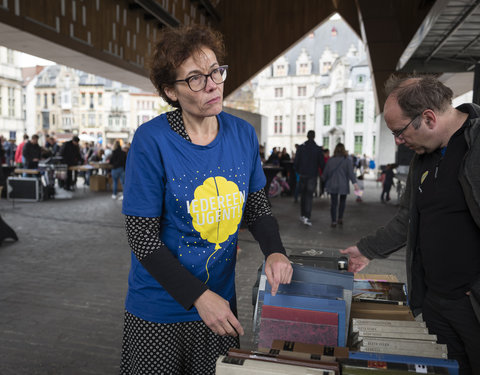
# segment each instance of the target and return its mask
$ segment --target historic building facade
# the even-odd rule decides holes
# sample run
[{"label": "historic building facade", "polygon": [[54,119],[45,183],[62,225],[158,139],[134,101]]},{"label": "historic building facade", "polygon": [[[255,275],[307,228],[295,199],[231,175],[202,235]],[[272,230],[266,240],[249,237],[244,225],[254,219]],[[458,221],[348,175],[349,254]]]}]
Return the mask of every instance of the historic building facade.
[{"label": "historic building facade", "polygon": [[54,134],[61,141],[70,138],[74,135],[86,134],[89,138],[101,143],[110,144],[119,139],[125,142],[131,141],[136,128],[142,123],[158,115],[167,108],[164,101],[156,94],[142,92],[136,88],[60,65],[47,66],[39,75],[35,85],[35,133]]},{"label": "historic building facade", "polygon": [[22,72],[18,65],[19,52],[4,47],[0,47],[0,134],[7,139],[21,139],[25,128],[24,111],[22,88]]},{"label": "historic building facade", "polygon": [[288,152],[295,151],[295,144],[303,143],[309,130],[316,130],[316,142],[332,150],[338,142],[343,142],[351,153],[366,154],[371,157],[375,154],[377,133],[379,121],[375,115],[375,104],[369,70],[362,42],[342,19],[333,19],[326,22],[315,30],[276,60],[255,78],[254,98],[258,113],[268,118],[267,140],[265,146],[268,154],[274,147],[281,148],[286,147]]}]

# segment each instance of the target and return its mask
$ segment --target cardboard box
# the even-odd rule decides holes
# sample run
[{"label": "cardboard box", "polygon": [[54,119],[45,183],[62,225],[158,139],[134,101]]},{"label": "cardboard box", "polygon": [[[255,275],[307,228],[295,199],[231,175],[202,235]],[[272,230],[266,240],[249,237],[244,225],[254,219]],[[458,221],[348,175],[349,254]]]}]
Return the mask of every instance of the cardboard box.
[{"label": "cardboard box", "polygon": [[90,190],[93,191],[106,191],[106,186],[107,180],[106,176],[102,175],[92,175],[90,178]]},{"label": "cardboard box", "polygon": [[[113,180],[111,176],[109,176],[108,179],[108,188],[107,186],[108,191],[113,191]],[[117,191],[119,192],[123,191],[123,189],[121,181],[119,179],[118,184],[118,186]]]}]

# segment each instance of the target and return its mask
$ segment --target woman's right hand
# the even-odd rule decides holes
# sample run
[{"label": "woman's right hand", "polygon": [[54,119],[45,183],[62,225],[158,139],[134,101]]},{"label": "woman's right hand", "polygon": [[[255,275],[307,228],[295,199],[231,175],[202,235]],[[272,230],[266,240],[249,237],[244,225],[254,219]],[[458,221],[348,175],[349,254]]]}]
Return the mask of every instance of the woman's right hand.
[{"label": "woman's right hand", "polygon": [[195,308],[196,307],[199,314],[204,323],[215,333],[221,336],[236,336],[245,334],[243,328],[238,320],[234,315],[230,309],[229,303],[219,295],[207,289],[194,303]]}]

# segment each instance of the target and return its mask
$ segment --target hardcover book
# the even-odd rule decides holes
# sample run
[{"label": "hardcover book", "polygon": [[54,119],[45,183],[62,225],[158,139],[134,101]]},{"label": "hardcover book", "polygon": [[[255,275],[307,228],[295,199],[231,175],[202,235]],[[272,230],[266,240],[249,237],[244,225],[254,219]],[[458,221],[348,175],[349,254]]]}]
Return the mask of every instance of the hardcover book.
[{"label": "hardcover book", "polygon": [[376,332],[357,330],[359,331],[352,331],[351,336],[353,343],[363,340],[365,338],[380,338],[403,339],[415,340],[432,341],[437,341],[437,336],[432,334],[418,333],[389,332]]},{"label": "hardcover book", "polygon": [[365,325],[388,326],[394,326],[415,327],[426,327],[426,323],[421,321],[416,321],[392,320],[370,319],[366,319],[352,318],[352,326],[358,325],[357,326]]},{"label": "hardcover book", "polygon": [[221,356],[217,359],[216,366],[216,375],[267,375],[336,375],[334,370],[330,370],[284,364],[250,359],[237,358],[228,356]]},{"label": "hardcover book", "polygon": [[344,347],[332,346],[328,346],[316,344],[309,344],[299,341],[295,342],[293,341],[277,340],[273,340],[271,348],[284,352],[307,353],[316,355],[333,357],[338,358],[348,358],[349,355],[348,348]]},{"label": "hardcover book", "polygon": [[[332,300],[299,296],[281,295],[277,295],[273,297],[270,293],[265,293],[264,300],[264,307],[267,305],[281,307],[287,307],[291,308],[336,313],[338,316],[338,337],[336,346],[346,346],[345,326],[346,306],[344,300]],[[278,339],[283,339],[279,337],[274,337]]]},{"label": "hardcover book", "polygon": [[439,358],[435,358],[424,356],[414,356],[395,354],[372,353],[368,352],[355,352],[351,351],[349,354],[349,359],[358,359],[370,361],[379,361],[400,363],[417,365],[420,370],[422,366],[434,366],[447,369],[450,375],[459,375],[459,368],[458,363],[454,360]]},{"label": "hardcover book", "polygon": [[372,280],[354,280],[353,295],[353,301],[363,301],[370,302],[387,303],[405,305],[407,304],[406,286],[404,283]]},{"label": "hardcover book", "polygon": [[298,366],[308,367],[334,371],[337,375],[339,372],[339,367],[338,363],[334,362],[327,362],[319,360],[313,359],[306,359],[296,358],[284,356],[278,354],[268,353],[253,351],[249,351],[238,349],[232,349],[234,348],[228,350],[228,356],[238,358],[249,359],[269,362],[293,365]]},{"label": "hardcover book", "polygon": [[330,312],[308,310],[265,305],[264,304],[262,312],[259,337],[259,348],[270,348],[274,339],[289,340],[293,341],[302,340],[308,343],[328,345],[336,345],[338,337],[338,314]]}]

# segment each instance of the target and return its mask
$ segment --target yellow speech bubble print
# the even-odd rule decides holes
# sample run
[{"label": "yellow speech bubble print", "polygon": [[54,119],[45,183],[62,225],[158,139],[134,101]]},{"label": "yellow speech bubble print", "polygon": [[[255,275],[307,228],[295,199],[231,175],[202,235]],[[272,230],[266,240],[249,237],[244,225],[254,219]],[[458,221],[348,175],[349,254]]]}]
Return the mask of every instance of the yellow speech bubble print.
[{"label": "yellow speech bubble print", "polygon": [[236,232],[242,217],[243,204],[245,200],[245,191],[241,192],[235,183],[227,180],[222,176],[207,178],[204,183],[195,189],[194,198],[191,202],[187,202],[187,209],[192,218],[192,223],[195,230],[200,233],[202,239],[215,244],[215,250],[210,256],[207,261],[206,269],[208,275],[208,262],[213,255],[221,248],[220,244],[226,241],[228,237]]}]

